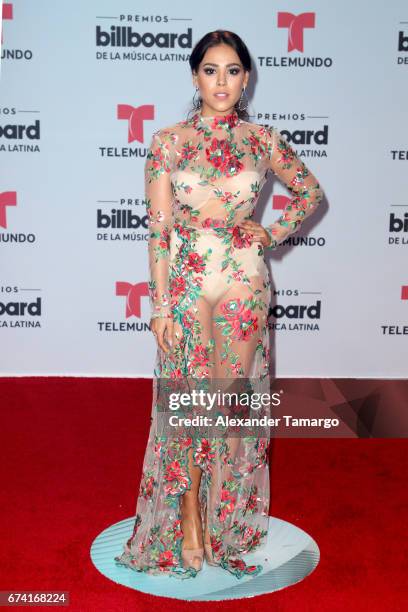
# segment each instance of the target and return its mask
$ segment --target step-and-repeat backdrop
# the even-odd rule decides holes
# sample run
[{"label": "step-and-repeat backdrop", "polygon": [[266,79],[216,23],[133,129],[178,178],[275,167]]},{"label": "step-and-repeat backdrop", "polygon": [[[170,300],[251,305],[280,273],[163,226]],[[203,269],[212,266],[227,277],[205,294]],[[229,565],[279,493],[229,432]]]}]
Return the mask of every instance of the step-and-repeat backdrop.
[{"label": "step-and-repeat backdrop", "polygon": [[[0,375],[152,376],[156,346],[149,328],[147,245],[148,230],[143,187],[143,167],[152,132],[186,118],[194,93],[188,59],[193,46],[206,32],[220,28],[236,31],[248,45],[253,60],[249,110],[254,122],[277,127],[321,182],[326,199],[295,236],[268,258],[273,290],[270,322],[277,376],[377,377],[406,378],[408,371],[408,128],[406,108],[408,96],[408,4],[404,1],[357,0],[270,2],[264,0],[240,1],[172,2],[15,0],[2,3],[2,28],[0,104]],[[261,196],[256,221],[269,223],[278,218],[290,192],[272,174]]]}]

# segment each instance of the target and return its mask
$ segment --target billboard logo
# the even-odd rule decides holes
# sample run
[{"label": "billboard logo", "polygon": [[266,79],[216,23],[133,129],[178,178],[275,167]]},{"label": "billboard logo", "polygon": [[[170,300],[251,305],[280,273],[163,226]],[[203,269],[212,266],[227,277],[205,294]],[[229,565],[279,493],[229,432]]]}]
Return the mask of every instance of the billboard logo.
[{"label": "billboard logo", "polygon": [[408,52],[408,35],[403,35],[406,34],[402,31],[399,32],[398,45],[398,51],[401,52]]},{"label": "billboard logo", "polygon": [[[269,308],[269,315],[272,320],[268,324],[269,327],[277,331],[316,331],[320,330],[321,308],[321,301],[319,298],[315,303],[307,304],[302,304],[290,303],[286,305],[278,303]],[[291,293],[296,294],[295,290],[289,290],[285,292],[278,291],[279,294],[289,297]]]},{"label": "billboard logo", "polygon": [[393,212],[389,214],[388,229],[388,243],[394,245],[408,245],[408,212],[398,215]]},{"label": "billboard logo", "polygon": [[[41,304],[42,304],[40,296],[35,301],[31,302],[0,302],[0,316],[7,315],[10,317],[24,317],[29,315],[32,317],[41,317],[42,313]],[[17,323],[14,325],[10,325],[10,327],[25,327],[22,325]],[[2,325],[2,327],[7,327],[7,325]],[[38,325],[34,325],[35,327]]]},{"label": "billboard logo", "polygon": [[136,229],[141,227],[148,230],[148,216],[146,215],[141,216],[136,214],[131,210],[115,209],[111,209],[111,214],[105,213],[99,208],[97,211],[97,229],[104,229],[108,228],[119,229]]},{"label": "billboard logo", "polygon": [[131,26],[111,26],[110,31],[105,31],[98,25],[96,29],[96,47],[132,47],[130,48],[142,47],[148,48],[157,47],[161,49],[169,49],[178,47],[187,49],[192,47],[192,29],[188,27],[187,33],[163,32],[158,33],[148,32],[140,33],[133,30]]}]

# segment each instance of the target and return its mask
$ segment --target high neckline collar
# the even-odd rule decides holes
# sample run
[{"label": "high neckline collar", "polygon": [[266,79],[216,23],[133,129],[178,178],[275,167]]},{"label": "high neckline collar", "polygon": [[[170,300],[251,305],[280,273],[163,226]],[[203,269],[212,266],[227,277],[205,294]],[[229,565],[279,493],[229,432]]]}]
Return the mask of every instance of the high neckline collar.
[{"label": "high neckline collar", "polygon": [[231,113],[222,115],[224,114],[202,115],[202,109],[199,109],[196,113],[194,117],[196,123],[201,124],[208,126],[212,129],[229,129],[239,125],[240,121],[241,121],[235,108]]}]

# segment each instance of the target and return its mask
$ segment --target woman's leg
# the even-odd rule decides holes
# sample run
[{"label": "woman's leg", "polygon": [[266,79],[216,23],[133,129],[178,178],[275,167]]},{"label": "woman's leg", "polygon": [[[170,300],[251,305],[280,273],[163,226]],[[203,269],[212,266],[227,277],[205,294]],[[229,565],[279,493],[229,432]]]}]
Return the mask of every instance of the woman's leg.
[{"label": "woman's leg", "polygon": [[202,521],[198,497],[201,478],[201,468],[193,465],[193,448],[188,449],[188,468],[191,480],[191,489],[185,492],[181,498],[180,510],[181,512],[181,528],[183,532],[183,548],[187,549],[202,548],[203,544],[202,533]]},{"label": "woman's leg", "polygon": [[[232,284],[219,300],[213,309],[212,316],[213,327],[212,334],[215,342],[214,361],[214,376],[220,391],[234,392],[239,385],[239,379],[248,378],[254,375],[259,376],[258,372],[253,372],[252,367],[257,346],[260,341],[267,319],[266,296],[263,280],[260,276],[255,276],[250,279],[251,283],[250,287],[241,285],[243,283]],[[229,461],[222,461],[220,456],[217,460],[217,468],[213,470],[207,503],[208,515],[213,516],[220,504],[220,496],[222,483],[229,478],[234,478],[231,474],[236,466],[244,461],[241,437],[225,437]],[[210,544],[209,524],[213,521],[208,521],[206,516],[205,524],[204,543]]]},{"label": "woman's leg", "polygon": [[[183,549],[203,548],[202,517],[199,498],[199,494],[202,472],[202,468],[194,464],[194,448],[189,448],[187,454],[187,462],[188,470],[191,481],[191,488],[181,496],[180,501],[181,529],[183,533]],[[193,313],[195,321],[193,340],[187,356],[191,361],[193,354],[198,355],[191,374],[191,378],[212,377],[213,363],[213,355],[209,353],[207,361],[205,349],[212,337],[212,330],[211,307],[205,298],[201,297],[196,301]],[[181,335],[183,330],[180,326],[175,326],[175,330]]]}]

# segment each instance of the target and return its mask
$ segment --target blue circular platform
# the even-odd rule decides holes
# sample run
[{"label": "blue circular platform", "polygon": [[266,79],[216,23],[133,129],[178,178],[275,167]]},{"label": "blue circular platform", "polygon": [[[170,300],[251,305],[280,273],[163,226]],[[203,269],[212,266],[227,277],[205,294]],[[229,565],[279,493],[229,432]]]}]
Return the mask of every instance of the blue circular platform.
[{"label": "blue circular platform", "polygon": [[304,531],[285,521],[269,516],[269,526],[266,547],[261,551],[245,555],[245,561],[250,564],[263,564],[263,571],[255,576],[245,576],[239,579],[220,567],[209,566],[204,562],[203,568],[196,577],[183,580],[167,576],[152,576],[141,572],[137,572],[127,567],[115,565],[114,557],[122,552],[124,543],[132,534],[135,517],[131,517],[109,527],[98,535],[93,542],[90,551],[92,562],[103,575],[117,583],[136,590],[153,595],[190,601],[218,601],[243,598],[274,592],[299,582],[311,573],[319,563],[320,553],[316,542]]}]

